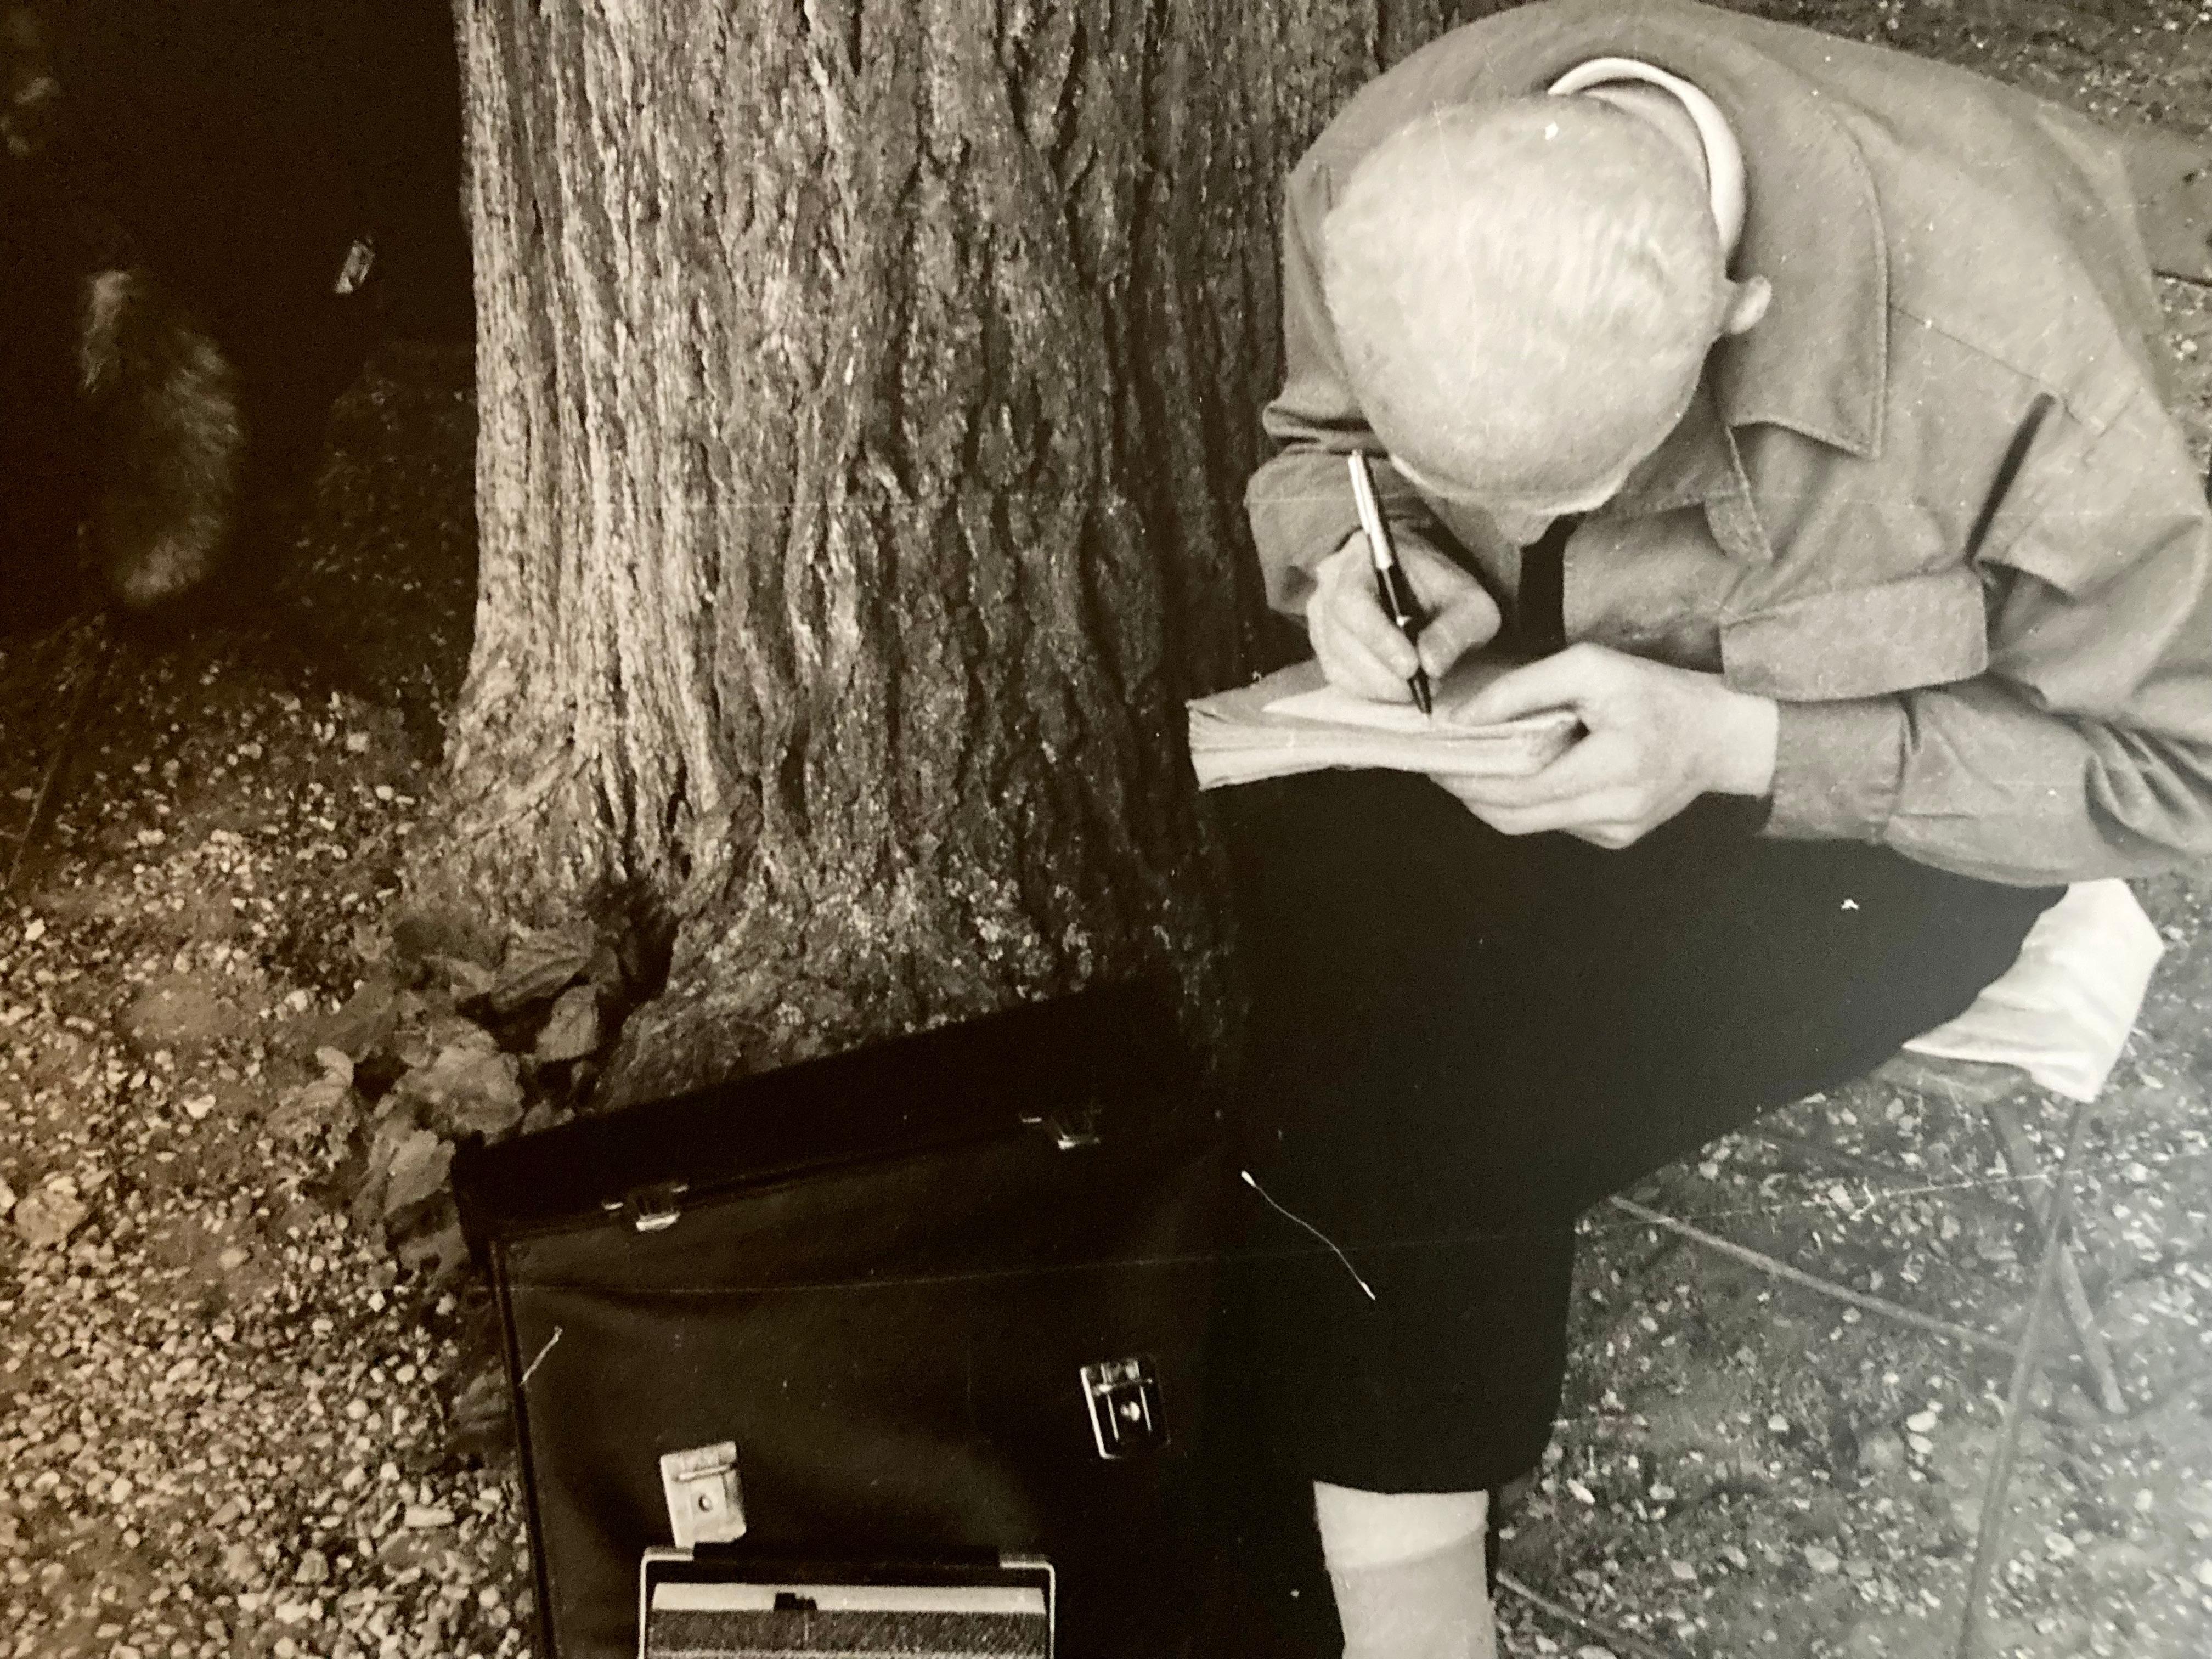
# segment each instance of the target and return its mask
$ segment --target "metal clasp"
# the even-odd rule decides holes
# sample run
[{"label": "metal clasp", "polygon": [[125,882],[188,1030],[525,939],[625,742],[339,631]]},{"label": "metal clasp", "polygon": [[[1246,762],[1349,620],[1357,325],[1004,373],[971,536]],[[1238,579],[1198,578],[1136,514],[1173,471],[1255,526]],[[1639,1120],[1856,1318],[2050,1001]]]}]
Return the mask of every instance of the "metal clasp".
[{"label": "metal clasp", "polygon": [[1019,1121],[1025,1125],[1042,1127],[1051,1137],[1060,1152],[1092,1148],[1103,1144],[1102,1126],[1103,1113],[1097,1101],[1088,1101],[1065,1114],[1047,1115],[1024,1115]]},{"label": "metal clasp", "polygon": [[680,1197],[688,1188],[688,1182],[672,1182],[632,1192],[625,1196],[622,1207],[629,1216],[635,1231],[641,1233],[659,1232],[675,1224],[681,1214]]},{"label": "metal clasp", "polygon": [[685,1550],[701,1543],[732,1541],[747,1532],[733,1442],[726,1442],[665,1454],[659,1460],[661,1479],[675,1545]]},{"label": "metal clasp", "polygon": [[1080,1376],[1097,1453],[1103,1460],[1117,1461],[1160,1449],[1170,1443],[1158,1375],[1148,1357],[1136,1356],[1084,1366]]}]

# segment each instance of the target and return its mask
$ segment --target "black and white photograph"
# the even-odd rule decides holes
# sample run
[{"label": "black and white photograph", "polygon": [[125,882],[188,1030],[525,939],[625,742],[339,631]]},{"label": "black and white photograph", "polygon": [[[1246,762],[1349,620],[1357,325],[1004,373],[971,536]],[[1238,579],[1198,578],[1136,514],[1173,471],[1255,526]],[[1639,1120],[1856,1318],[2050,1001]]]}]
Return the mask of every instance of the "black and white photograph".
[{"label": "black and white photograph", "polygon": [[0,0],[0,1659],[2212,1659],[2212,0]]}]

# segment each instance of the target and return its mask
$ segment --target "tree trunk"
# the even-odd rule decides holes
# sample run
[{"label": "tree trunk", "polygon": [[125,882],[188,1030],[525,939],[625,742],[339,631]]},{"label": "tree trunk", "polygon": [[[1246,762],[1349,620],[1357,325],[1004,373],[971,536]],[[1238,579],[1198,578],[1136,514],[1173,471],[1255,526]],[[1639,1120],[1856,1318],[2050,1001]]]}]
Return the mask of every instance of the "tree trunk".
[{"label": "tree trunk", "polygon": [[1214,854],[1188,776],[1181,700],[1237,678],[1266,647],[1240,502],[1279,365],[1275,276],[1280,179],[1341,99],[1387,62],[1481,5],[1330,0],[462,0],[478,312],[480,586],[474,657],[449,739],[445,833],[412,872],[417,894],[538,923],[617,902],[673,931],[666,990],[629,1021],[613,1074],[617,1098],[691,1085],[1099,979],[1167,968],[1200,1010],[1217,994],[1224,947]]}]

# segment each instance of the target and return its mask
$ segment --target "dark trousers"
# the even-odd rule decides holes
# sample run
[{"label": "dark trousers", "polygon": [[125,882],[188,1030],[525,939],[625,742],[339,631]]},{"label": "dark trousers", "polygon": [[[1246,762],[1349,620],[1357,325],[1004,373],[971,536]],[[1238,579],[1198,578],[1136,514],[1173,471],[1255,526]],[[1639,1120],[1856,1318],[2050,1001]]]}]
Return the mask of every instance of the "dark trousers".
[{"label": "dark trousers", "polygon": [[2059,895],[1953,877],[1873,846],[1761,839],[1753,804],[1709,798],[1626,851],[1602,851],[1564,836],[1502,837],[1425,779],[1371,772],[1325,774],[1238,788],[1223,799],[1237,862],[1242,949],[1255,1012],[1240,1091],[1249,1169],[1275,1205],[1252,1202],[1250,1234],[1231,1279],[1220,1356],[1231,1412],[1281,1475],[1382,1491],[1492,1489],[1535,1465],[1550,1437],[1562,1378],[1577,1212],[1771,1109],[1869,1071],[1908,1038],[1955,1015],[2010,964],[2030,923]]}]

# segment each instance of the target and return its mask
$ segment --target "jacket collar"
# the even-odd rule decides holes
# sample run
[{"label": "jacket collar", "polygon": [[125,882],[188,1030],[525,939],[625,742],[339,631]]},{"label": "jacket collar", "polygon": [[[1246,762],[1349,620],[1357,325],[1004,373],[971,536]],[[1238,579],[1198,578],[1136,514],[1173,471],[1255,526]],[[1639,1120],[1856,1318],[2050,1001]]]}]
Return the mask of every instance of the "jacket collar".
[{"label": "jacket collar", "polygon": [[1717,346],[1708,374],[1718,411],[1729,426],[1776,423],[1861,457],[1879,451],[1886,390],[1888,286],[1886,238],[1865,158],[1811,81],[1752,44],[1757,25],[1713,8],[1671,1],[1630,7],[1588,0],[1558,0],[1504,15],[1495,26],[1502,49],[1479,67],[1474,93],[1539,92],[1575,65],[1599,56],[1632,56],[1699,86],[1729,117],[1749,162],[1748,208],[1735,273],[1766,276],[1775,289],[1770,311],[1755,328]]},{"label": "jacket collar", "polygon": [[1636,469],[1624,486],[1593,516],[1635,518],[1701,505],[1717,544],[1734,560],[1757,564],[1770,562],[1773,556],[1730,424],[1722,418],[1710,374],[1684,415],[1656,451]]}]

